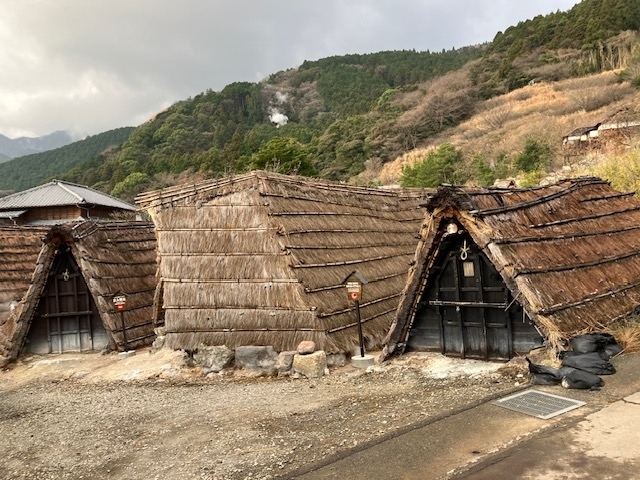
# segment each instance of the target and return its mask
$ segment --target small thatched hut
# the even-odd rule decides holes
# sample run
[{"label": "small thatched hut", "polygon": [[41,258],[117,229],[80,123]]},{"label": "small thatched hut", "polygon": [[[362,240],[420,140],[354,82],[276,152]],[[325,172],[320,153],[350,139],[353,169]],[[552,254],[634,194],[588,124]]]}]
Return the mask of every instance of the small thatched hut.
[{"label": "small thatched hut", "polygon": [[425,211],[418,205],[426,199],[426,191],[393,191],[352,186],[264,172],[253,173],[146,193],[137,198],[137,202],[149,211],[156,226],[160,275],[167,346],[178,349],[196,349],[200,345],[226,345],[230,348],[245,345],[268,345],[279,351],[295,349],[301,340],[314,340],[317,347],[330,352],[350,352],[359,344],[354,307],[342,282],[356,269],[367,281],[360,304],[364,336],[369,345],[380,344],[391,323],[418,240],[418,234]]},{"label": "small thatched hut", "polygon": [[439,351],[448,355],[488,359],[509,359],[515,354],[528,351],[545,340],[549,346],[560,348],[569,337],[577,333],[604,328],[632,312],[640,303],[640,200],[631,194],[614,191],[607,182],[594,178],[579,178],[533,189],[442,188],[430,200],[427,207],[428,212],[413,266],[383,352],[384,356],[407,349]]},{"label": "small thatched hut", "polygon": [[[99,350],[107,346],[113,349],[133,348],[154,341],[153,302],[156,285],[156,242],[152,224],[140,222],[124,223],[105,223],[83,222],[49,227],[0,227],[0,350],[0,364],[4,364],[18,356],[21,351],[40,354],[73,351]],[[120,315],[111,299],[115,293],[124,293],[127,299],[126,310]]]}]

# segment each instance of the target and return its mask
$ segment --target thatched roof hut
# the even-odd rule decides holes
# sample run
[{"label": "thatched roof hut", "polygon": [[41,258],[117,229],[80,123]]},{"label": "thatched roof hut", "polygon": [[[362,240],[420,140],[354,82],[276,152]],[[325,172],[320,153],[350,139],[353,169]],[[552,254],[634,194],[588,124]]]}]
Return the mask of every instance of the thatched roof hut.
[{"label": "thatched roof hut", "polygon": [[632,312],[640,303],[640,200],[631,193],[618,193],[606,182],[596,178],[579,178],[533,189],[502,189],[443,187],[427,204],[428,215],[421,232],[421,240],[393,325],[385,342],[384,356],[409,349],[440,351],[447,354],[493,359],[505,359],[531,348],[544,337],[550,347],[560,348],[574,334],[604,328]]},{"label": "thatched roof hut", "polygon": [[[143,222],[121,223],[82,222],[51,227],[0,227],[0,363],[4,364],[17,357],[22,350],[34,353],[95,350],[108,346],[113,349],[133,348],[154,341],[153,302],[156,285],[156,242],[152,224]],[[125,293],[127,297],[126,310],[121,316],[111,300],[115,293]]]},{"label": "thatched roof hut", "polygon": [[195,349],[200,345],[227,345],[230,349],[243,345],[269,345],[280,351],[295,349],[301,340],[314,340],[319,348],[332,352],[349,352],[359,345],[354,309],[342,282],[355,269],[368,280],[360,306],[364,333],[368,345],[379,344],[390,326],[418,240],[417,236],[425,212],[418,205],[426,199],[426,191],[385,190],[352,186],[264,172],[252,173],[204,182],[196,185],[169,188],[140,195],[136,201],[149,211],[156,226],[161,287],[163,291],[167,346],[178,349]]}]

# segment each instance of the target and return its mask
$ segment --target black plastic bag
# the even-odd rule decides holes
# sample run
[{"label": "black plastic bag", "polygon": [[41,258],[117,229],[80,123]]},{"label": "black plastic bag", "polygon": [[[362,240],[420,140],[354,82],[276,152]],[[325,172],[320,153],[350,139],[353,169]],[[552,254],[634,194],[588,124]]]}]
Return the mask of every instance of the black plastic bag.
[{"label": "black plastic bag", "polygon": [[583,389],[598,390],[604,386],[604,381],[597,375],[581,370],[574,370],[563,376],[561,383],[564,388],[571,389]]},{"label": "black plastic bag", "polygon": [[597,351],[588,353],[565,355],[562,361],[562,365],[565,366],[571,367],[597,375],[609,375],[615,373],[615,368],[607,359],[603,359]]},{"label": "black plastic bag", "polygon": [[528,357],[525,357],[529,365],[530,379],[530,383],[536,385],[556,385],[560,384],[563,375],[559,371],[559,369],[543,365],[533,363]]},{"label": "black plastic bag", "polygon": [[602,358],[608,359],[622,351],[622,349],[618,344],[613,335],[606,333],[593,333],[574,336],[571,340],[571,345],[573,352],[582,353],[599,352]]},{"label": "black plastic bag", "polygon": [[605,346],[602,350],[599,350],[599,354],[600,352],[604,359],[604,357],[602,354],[606,355],[608,359],[612,357],[621,353],[623,349],[617,342],[614,344],[609,344]]}]

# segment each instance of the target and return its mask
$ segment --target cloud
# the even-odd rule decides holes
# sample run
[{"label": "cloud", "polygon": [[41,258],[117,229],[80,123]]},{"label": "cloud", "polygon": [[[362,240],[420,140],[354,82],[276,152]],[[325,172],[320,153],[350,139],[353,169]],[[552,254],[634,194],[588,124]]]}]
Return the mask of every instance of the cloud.
[{"label": "cloud", "polygon": [[403,49],[438,51],[492,40],[497,32],[528,18],[573,6],[578,0],[540,0],[533,2],[498,0],[327,0],[320,2],[289,0],[256,1],[252,0],[192,0],[185,2],[146,0],[55,0],[8,0],[0,3],[0,133],[11,136],[28,133],[40,135],[63,129],[92,134],[126,125],[136,125],[171,104],[209,89],[218,90],[235,81],[258,81],[272,73],[297,66],[303,62],[333,55]]}]

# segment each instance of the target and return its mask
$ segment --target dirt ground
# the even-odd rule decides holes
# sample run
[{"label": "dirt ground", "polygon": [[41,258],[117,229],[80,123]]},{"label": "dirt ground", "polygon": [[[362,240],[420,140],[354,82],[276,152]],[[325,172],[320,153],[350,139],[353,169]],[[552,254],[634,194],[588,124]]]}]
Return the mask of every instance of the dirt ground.
[{"label": "dirt ground", "polygon": [[203,376],[201,369],[186,366],[182,352],[163,350],[152,354],[144,349],[133,355],[68,354],[25,358],[0,373],[0,479],[215,479],[219,480],[288,478],[306,465],[456,409],[475,401],[513,388],[527,381],[523,359],[501,364],[450,359],[436,354],[409,354],[365,371],[348,366],[332,369],[329,375],[319,379],[264,378],[237,371]]}]

